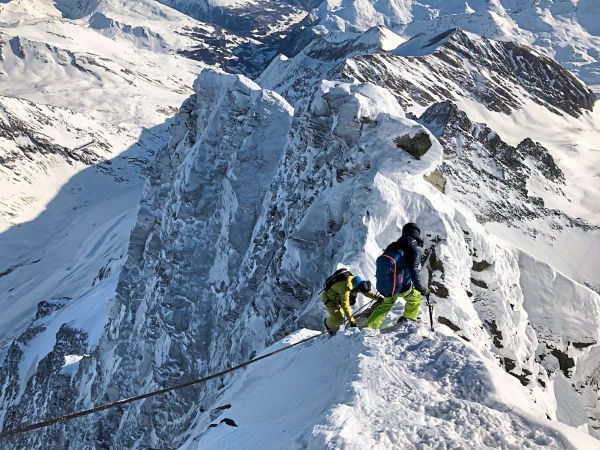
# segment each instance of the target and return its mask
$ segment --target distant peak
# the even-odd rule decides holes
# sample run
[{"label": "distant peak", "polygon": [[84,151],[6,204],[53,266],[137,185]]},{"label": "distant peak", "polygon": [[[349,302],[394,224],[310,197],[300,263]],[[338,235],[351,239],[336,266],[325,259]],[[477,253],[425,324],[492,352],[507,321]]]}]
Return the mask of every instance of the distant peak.
[{"label": "distant peak", "polygon": [[369,29],[362,34],[355,40],[355,44],[365,44],[369,46],[376,46],[382,50],[389,51],[394,49],[401,45],[405,41],[403,38],[387,28],[381,25],[377,25]]},{"label": "distant peak", "polygon": [[399,47],[393,52],[399,56],[422,56],[433,53],[439,48],[452,41],[459,41],[463,42],[472,40],[472,38],[478,36],[471,33],[469,33],[459,28],[453,28],[438,34],[431,34],[419,33]]}]

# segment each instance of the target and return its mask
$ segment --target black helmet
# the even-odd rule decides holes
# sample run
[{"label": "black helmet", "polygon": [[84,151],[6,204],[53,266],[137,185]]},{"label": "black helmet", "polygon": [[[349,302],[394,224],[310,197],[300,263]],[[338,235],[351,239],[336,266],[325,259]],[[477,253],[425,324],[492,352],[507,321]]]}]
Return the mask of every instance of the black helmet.
[{"label": "black helmet", "polygon": [[420,239],[420,230],[416,223],[408,223],[403,226],[402,231],[402,236],[407,236],[412,237],[416,239]]},{"label": "black helmet", "polygon": [[371,291],[371,282],[368,280],[364,280],[358,285],[357,289],[358,291],[363,293],[367,293]]}]

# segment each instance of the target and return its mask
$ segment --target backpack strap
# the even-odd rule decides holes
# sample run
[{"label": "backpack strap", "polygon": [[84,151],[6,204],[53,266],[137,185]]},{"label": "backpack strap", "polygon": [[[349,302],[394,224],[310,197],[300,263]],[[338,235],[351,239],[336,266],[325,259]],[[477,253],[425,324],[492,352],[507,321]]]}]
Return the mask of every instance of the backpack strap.
[{"label": "backpack strap", "polygon": [[392,261],[394,265],[394,278],[392,291],[392,295],[394,295],[396,290],[397,269],[397,267],[396,260],[390,256],[384,253],[383,256],[384,256]]},{"label": "backpack strap", "polygon": [[323,290],[328,290],[336,283],[343,280],[349,278],[347,277],[352,276],[352,274],[348,269],[344,268],[337,270],[334,274],[327,278],[326,282],[325,283],[325,289]]}]

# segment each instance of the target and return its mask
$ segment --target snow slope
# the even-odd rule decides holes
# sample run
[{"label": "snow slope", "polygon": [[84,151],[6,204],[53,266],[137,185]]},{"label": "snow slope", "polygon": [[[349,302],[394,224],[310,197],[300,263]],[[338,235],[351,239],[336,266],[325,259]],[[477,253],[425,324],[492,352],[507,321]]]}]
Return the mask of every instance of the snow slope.
[{"label": "snow slope", "polygon": [[[98,287],[101,298],[109,288],[100,286],[111,271],[118,272],[127,248],[128,236],[136,214],[143,185],[142,170],[166,139],[165,120],[175,112],[189,91],[195,74],[204,65],[177,55],[176,51],[196,41],[181,34],[181,30],[195,26],[195,21],[154,2],[140,2],[134,10],[124,7],[125,3],[115,0],[88,3],[54,2],[43,0],[21,0],[0,3],[0,122],[2,145],[0,161],[0,303],[7,312],[1,320],[0,346],[22,332],[33,318],[39,301],[70,297],[74,302]],[[109,280],[114,291],[116,279]]]},{"label": "snow slope", "polygon": [[[510,376],[495,372],[493,362],[471,345],[458,339],[442,327],[434,335],[423,325],[392,327],[380,334],[367,331],[341,333],[333,339],[324,337],[271,359],[257,363],[235,379],[218,400],[223,410],[197,425],[195,433],[181,449],[225,448],[248,449],[258,448],[319,449],[494,448],[598,448],[600,442],[585,434],[540,417],[540,411],[520,399],[522,386]],[[300,330],[269,348],[273,350],[313,335],[314,331]],[[233,420],[234,426],[225,423],[226,419]]]},{"label": "snow slope", "polygon": [[193,26],[194,21],[164,8],[157,10],[157,3],[147,1],[130,14],[119,0],[107,0],[98,3],[92,12],[75,20],[61,19],[60,10],[51,2],[43,0],[16,1],[0,4],[0,39],[3,57],[0,63],[0,94],[22,98],[37,103],[65,107],[114,124],[134,123],[140,126],[150,126],[158,124],[174,111],[174,106],[179,104],[202,65],[171,53],[192,45],[193,40],[180,35],[177,30]]},{"label": "snow slope", "polygon": [[[437,14],[432,2],[326,1],[318,38],[294,58],[276,60],[257,84],[242,76],[204,69],[190,90],[188,84],[202,65],[182,59],[177,53],[205,48],[211,56],[230,58],[228,47],[241,41],[148,0],[133,11],[118,0],[84,3],[14,0],[0,5],[6,76],[20,77],[20,83],[0,83],[6,95],[0,102],[3,184],[14,194],[2,206],[7,228],[0,236],[0,301],[7,310],[0,359],[0,418],[4,429],[209,374],[254,357],[277,341],[292,342],[321,328],[324,312],[319,296],[323,275],[342,265],[373,280],[375,259],[407,221],[417,221],[426,235],[424,273],[434,293],[438,333],[431,335],[425,328],[354,332],[315,342],[215,382],[55,426],[10,442],[10,448],[290,448],[387,448],[395,446],[598,448],[599,429],[600,296],[579,281],[597,290],[597,186],[590,148],[599,129],[592,91],[550,59],[516,44],[496,42],[460,30],[418,37],[401,45],[418,15]],[[441,27],[467,16],[488,35],[516,36],[520,31],[501,10],[537,18],[531,11],[548,6],[554,18],[569,13],[571,2],[494,2],[434,2],[446,16],[426,23]],[[257,18],[273,39],[291,24],[282,9]],[[528,213],[523,220],[484,223],[499,204]],[[408,153],[415,142],[430,142],[429,152],[417,160]],[[235,7],[245,28],[253,5]],[[575,253],[586,250],[585,266],[572,263]],[[450,99],[462,114],[442,114]],[[322,383],[337,374],[340,390]],[[243,40],[252,56],[256,36]],[[388,324],[402,311],[400,300]],[[149,177],[142,193],[141,171]]]},{"label": "snow slope", "polygon": [[115,126],[84,116],[69,109],[38,105],[17,98],[1,97],[0,102],[0,136],[3,154],[0,158],[1,189],[0,198],[0,301],[5,312],[0,319],[0,341],[2,346],[22,330],[31,319],[40,301],[55,298],[76,299],[98,286],[111,271],[118,271],[119,263],[124,255],[143,185],[142,171],[154,149],[162,145],[160,128],[154,127],[138,136],[139,129],[134,124]]}]

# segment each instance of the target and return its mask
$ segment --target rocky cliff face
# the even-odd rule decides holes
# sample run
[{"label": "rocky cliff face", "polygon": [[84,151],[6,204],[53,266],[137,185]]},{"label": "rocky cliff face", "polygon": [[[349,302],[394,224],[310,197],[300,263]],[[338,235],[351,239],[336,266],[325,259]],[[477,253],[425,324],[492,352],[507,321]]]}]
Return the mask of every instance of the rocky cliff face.
[{"label": "rocky cliff face", "polygon": [[[396,117],[386,117],[378,124],[376,102],[367,95],[376,87],[331,86],[324,94],[300,108],[292,122],[293,111],[279,95],[263,91],[246,79],[206,71],[197,81],[195,97],[186,103],[171,130],[172,141],[159,157],[146,191],[132,238],[128,258],[117,288],[117,299],[97,351],[80,362],[74,384],[107,399],[207,373],[249,357],[266,344],[296,328],[303,311],[315,301],[322,274],[342,258],[359,258],[357,251],[367,235],[355,230],[368,214],[366,199],[369,183],[378,172],[366,158],[367,149],[381,128],[406,132],[423,129],[419,124]],[[111,415],[83,438],[88,444],[102,446],[155,446],[172,440],[174,434],[185,437],[193,422],[210,413],[212,395],[218,392],[218,384],[132,407],[124,414]],[[66,445],[69,425],[64,434],[56,431],[34,439],[54,439],[54,446]],[[426,167],[441,153],[438,144],[419,165]],[[299,322],[319,327],[320,319],[312,316],[319,311],[310,309],[310,314]],[[384,106],[401,113],[391,96],[383,91]],[[174,429],[165,413],[180,417]],[[80,400],[71,397],[64,408],[77,406]],[[391,139],[388,152],[401,152]],[[138,373],[135,384],[130,382],[133,373]],[[19,405],[31,400],[26,394]],[[112,354],[114,365],[104,358]],[[46,378],[58,376],[47,370]],[[183,420],[177,411],[187,411]],[[357,247],[348,245],[349,238]]]},{"label": "rocky cliff face", "polygon": [[[319,327],[321,323],[318,293],[322,275],[341,263],[369,276],[379,249],[396,235],[402,223],[413,217],[427,229],[428,277],[439,302],[437,320],[464,339],[493,354],[501,367],[519,380],[531,400],[541,402],[548,417],[561,418],[566,405],[551,406],[557,376],[576,380],[590,403],[593,396],[596,333],[581,336],[572,322],[560,321],[546,329],[547,319],[534,313],[545,300],[530,292],[537,281],[530,276],[546,266],[496,244],[469,215],[442,206],[445,199],[422,179],[442,158],[442,146],[423,126],[407,118],[392,94],[371,84],[324,83],[315,96],[300,103],[295,111],[277,94],[263,90],[245,78],[205,70],[196,83],[196,95],[185,103],[171,128],[171,140],[158,157],[148,182],[128,252],[128,260],[120,275],[116,298],[98,346],[67,369],[58,363],[68,355],[84,353],[86,336],[76,330],[58,329],[56,343],[38,375],[28,379],[20,396],[14,394],[16,381],[5,378],[6,393],[13,392],[14,407],[7,411],[11,424],[24,420],[19,411],[30,411],[35,401],[41,414],[85,407],[94,399],[111,400],[217,371],[253,356],[266,345],[300,326]],[[207,428],[223,412],[219,400],[230,380],[226,379],[101,414],[80,434],[73,432],[82,426],[77,420],[22,439],[16,445],[87,446],[102,448],[151,448],[183,443],[193,429]],[[400,138],[428,134],[432,147],[418,160],[397,145]],[[573,301],[596,305],[597,296],[565,279],[547,285],[555,292],[574,292]],[[494,148],[518,155],[509,160],[518,168],[506,165],[507,178],[531,174],[523,155],[504,143]],[[438,106],[449,114],[438,114],[441,124],[461,115],[450,103]],[[16,346],[7,360],[7,375],[22,357]],[[59,402],[51,396],[59,384],[64,395]],[[589,334],[597,317],[592,315],[584,328]],[[553,174],[551,162],[538,169]]]},{"label": "rocky cliff face", "polygon": [[[552,228],[575,227],[589,229],[593,227],[585,222],[568,216],[559,210],[552,211],[544,206],[544,200],[531,191],[530,186],[533,178],[546,184],[546,189],[564,197],[561,189],[565,183],[565,176],[548,151],[542,145],[527,138],[514,147],[504,142],[500,136],[485,124],[474,123],[450,101],[433,104],[417,119],[436,135],[444,147],[446,157],[439,169],[450,182],[446,191],[450,196],[463,201],[469,201],[471,210],[475,211],[478,218],[483,223],[492,221],[512,224],[539,218],[552,218],[554,224]],[[537,233],[537,228],[531,227],[530,233]]]}]

